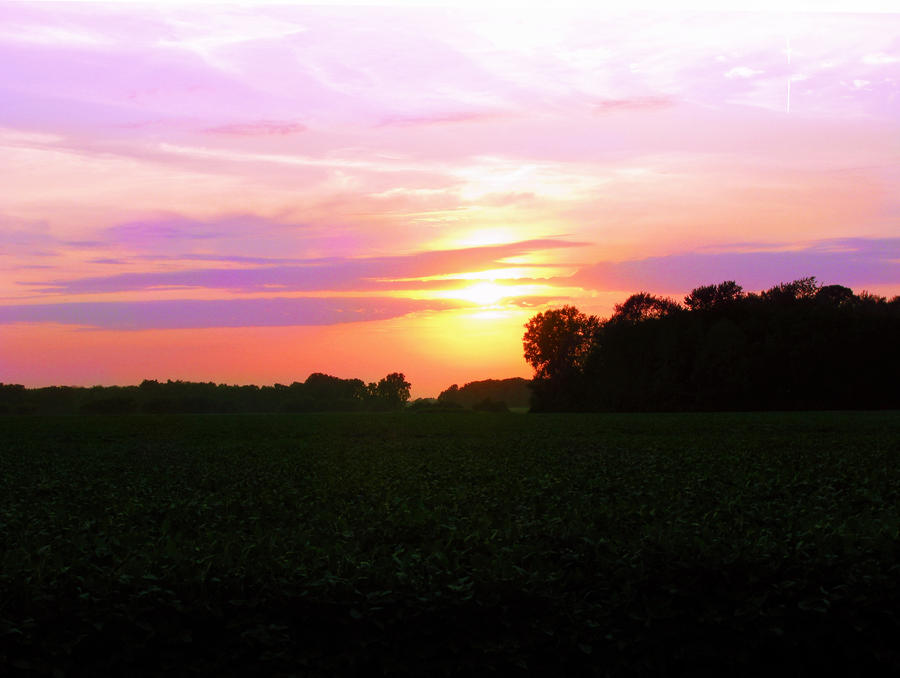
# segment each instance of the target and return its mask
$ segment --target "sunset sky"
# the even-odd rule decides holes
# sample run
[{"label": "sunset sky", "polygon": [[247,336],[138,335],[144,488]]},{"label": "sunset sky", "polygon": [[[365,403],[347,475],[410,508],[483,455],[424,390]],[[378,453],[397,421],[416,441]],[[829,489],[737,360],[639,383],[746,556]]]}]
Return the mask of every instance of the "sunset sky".
[{"label": "sunset sky", "polygon": [[601,316],[638,290],[680,297],[697,285],[733,278],[751,292],[806,275],[893,297],[900,289],[900,14],[650,11],[623,14],[587,9],[360,7],[3,3],[0,15],[0,382],[28,384],[133,384],[145,378],[267,384],[302,381],[313,371],[373,381],[394,370],[406,373],[416,396],[432,396],[453,383],[531,374],[522,356],[523,324],[539,310],[568,303]]}]

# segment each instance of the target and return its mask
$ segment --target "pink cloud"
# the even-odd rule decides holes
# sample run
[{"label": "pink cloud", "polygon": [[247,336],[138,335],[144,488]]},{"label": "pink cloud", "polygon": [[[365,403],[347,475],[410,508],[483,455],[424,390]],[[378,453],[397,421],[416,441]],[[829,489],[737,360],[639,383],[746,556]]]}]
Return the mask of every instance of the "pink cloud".
[{"label": "pink cloud", "polygon": [[208,128],[203,131],[210,134],[219,134],[233,136],[263,136],[278,135],[282,136],[301,133],[307,130],[306,126],[298,122],[262,120],[248,123],[234,123]]},{"label": "pink cloud", "polygon": [[609,99],[597,101],[590,104],[592,111],[596,114],[601,114],[617,112],[633,112],[645,110],[658,110],[672,106],[676,103],[673,98],[665,96],[646,96],[621,99]]},{"label": "pink cloud", "polygon": [[486,111],[461,111],[459,112],[435,113],[428,113],[417,115],[395,115],[384,118],[378,126],[398,126],[403,127],[407,126],[432,125],[493,121],[511,117],[509,113]]},{"label": "pink cloud", "polygon": [[[132,272],[90,277],[29,282],[28,286],[41,293],[66,294],[88,294],[160,289],[185,289],[198,288],[228,290],[234,292],[257,292],[275,289],[282,291],[335,291],[404,289],[427,286],[390,282],[395,279],[454,274],[474,270],[501,267],[503,259],[545,250],[577,247],[585,244],[554,239],[534,239],[510,244],[423,252],[399,256],[349,258],[331,257],[318,259],[298,260],[294,263],[242,268],[197,268],[144,272]],[[217,260],[251,263],[246,257],[219,256]],[[152,237],[160,237],[160,232],[153,229]],[[162,238],[170,235],[167,230],[161,233]]]}]

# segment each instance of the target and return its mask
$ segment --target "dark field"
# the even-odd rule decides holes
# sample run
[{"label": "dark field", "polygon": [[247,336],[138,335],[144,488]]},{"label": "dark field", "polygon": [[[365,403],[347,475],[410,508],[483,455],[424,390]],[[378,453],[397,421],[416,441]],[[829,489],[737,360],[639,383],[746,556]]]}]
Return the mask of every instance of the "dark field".
[{"label": "dark field", "polygon": [[758,675],[777,668],[799,675],[872,675],[900,670],[900,463],[900,413],[569,415],[405,414],[175,416],[0,418],[0,672],[60,676],[85,675],[474,675],[500,671],[560,675]]}]

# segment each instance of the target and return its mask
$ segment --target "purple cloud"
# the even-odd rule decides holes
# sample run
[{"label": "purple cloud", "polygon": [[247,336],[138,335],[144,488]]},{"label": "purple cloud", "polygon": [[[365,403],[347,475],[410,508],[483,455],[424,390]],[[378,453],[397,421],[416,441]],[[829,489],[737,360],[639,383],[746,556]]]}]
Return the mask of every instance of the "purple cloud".
[{"label": "purple cloud", "polygon": [[234,255],[202,254],[180,254],[178,255],[136,255],[134,259],[146,261],[201,261],[267,265],[290,264],[304,264],[310,260],[299,258],[284,258]]},{"label": "purple cloud", "polygon": [[[286,249],[292,249],[299,235],[308,239],[322,233],[315,228],[303,223],[279,221],[275,219],[248,213],[231,213],[205,219],[190,218],[180,214],[162,213],[117,224],[99,231],[103,246],[114,248],[113,256],[122,256],[131,251],[139,258],[165,260],[210,256],[213,260],[223,255],[226,259],[237,263],[238,259],[227,259],[228,251],[239,251],[243,257],[266,259],[272,257],[283,259],[282,263],[289,263],[298,259],[285,259],[283,255]],[[245,263],[253,263],[248,259]]]},{"label": "purple cloud", "polygon": [[89,260],[89,263],[99,264],[116,265],[122,265],[128,263],[126,259],[107,257],[103,257],[99,258],[96,258]]},{"label": "purple cloud", "polygon": [[422,300],[391,298],[276,298],[91,302],[0,306],[0,324],[19,323],[56,323],[111,330],[184,329],[219,327],[236,327],[319,326],[393,318],[415,312],[445,310],[466,305],[443,300]]},{"label": "purple cloud", "polygon": [[581,269],[569,280],[590,289],[647,290],[657,292],[678,292],[725,280],[735,280],[749,290],[766,289],[776,284],[807,276],[815,276],[824,284],[842,284],[858,289],[865,285],[892,284],[900,283],[900,238],[849,238],[818,241],[799,249],[748,248],[742,245],[740,251],[726,251],[718,253],[694,252],[616,262],[599,262]]},{"label": "purple cloud", "polygon": [[[453,274],[483,268],[501,267],[503,259],[542,250],[581,246],[585,244],[554,239],[535,239],[508,244],[424,252],[403,256],[360,258],[328,258],[299,260],[293,265],[273,265],[248,268],[200,268],[172,271],[136,272],[72,279],[59,279],[25,283],[39,292],[73,294],[118,292],[165,288],[172,289],[200,288],[229,290],[238,292],[281,291],[332,291],[402,289],[410,286],[391,281],[395,279]],[[223,261],[236,259],[222,256]]]},{"label": "purple cloud", "polygon": [[103,232],[105,240],[128,245],[141,246],[160,241],[183,240],[203,240],[216,239],[235,234],[245,234],[249,231],[269,229],[279,224],[268,219],[250,214],[232,214],[220,217],[214,220],[199,220],[176,215],[167,215],[146,219],[138,219],[107,228]]}]

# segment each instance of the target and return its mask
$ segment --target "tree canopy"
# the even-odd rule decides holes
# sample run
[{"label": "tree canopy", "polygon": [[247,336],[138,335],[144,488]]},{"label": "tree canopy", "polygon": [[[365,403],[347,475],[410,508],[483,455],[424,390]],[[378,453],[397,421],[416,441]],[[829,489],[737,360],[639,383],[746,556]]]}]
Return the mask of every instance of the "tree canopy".
[{"label": "tree canopy", "polygon": [[531,392],[528,380],[518,377],[505,379],[491,379],[469,382],[461,387],[454,384],[440,393],[437,400],[440,405],[455,404],[461,407],[473,409],[482,405],[486,402],[502,403],[509,407],[526,407],[530,404]]},{"label": "tree canopy", "polygon": [[552,379],[581,369],[599,325],[597,317],[584,315],[573,306],[564,306],[559,309],[554,309],[538,314],[527,323],[524,338],[524,358],[534,368],[536,378],[545,379]]},{"label": "tree canopy", "polygon": [[651,319],[662,318],[680,310],[679,304],[668,297],[659,297],[643,292],[632,295],[621,304],[615,304],[614,312],[610,320],[633,323]]},{"label": "tree canopy", "polygon": [[610,319],[598,320],[570,306],[537,314],[528,322],[523,339],[526,358],[534,369],[534,410],[848,409],[900,407],[900,351],[900,296],[891,300],[838,285],[820,286],[813,276],[777,285],[758,294],[746,293],[734,280],[698,287],[685,296],[683,304],[645,292],[636,293],[615,307]]},{"label": "tree canopy", "polygon": [[404,374],[395,372],[388,375],[380,380],[375,387],[373,396],[390,408],[398,409],[404,406],[410,398],[410,392],[411,384],[406,381]]}]

